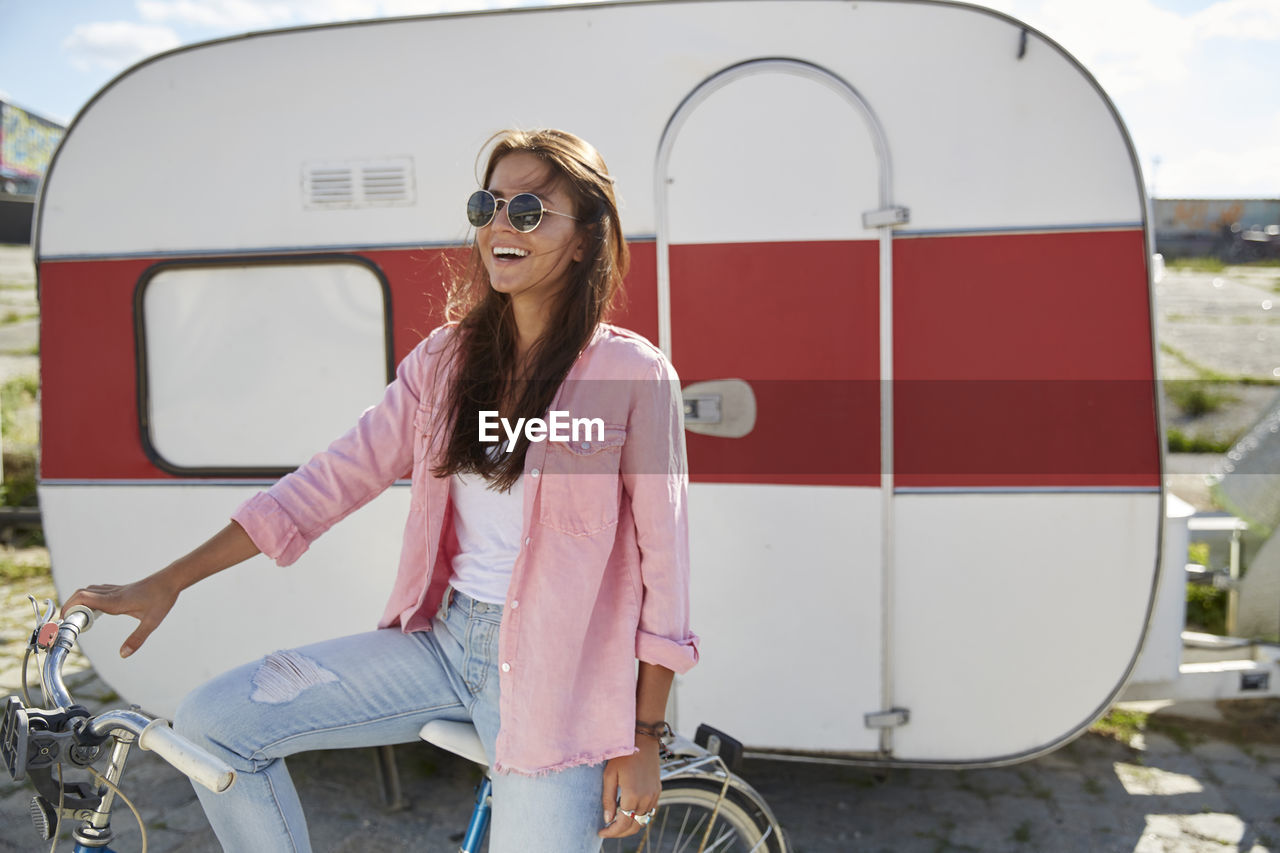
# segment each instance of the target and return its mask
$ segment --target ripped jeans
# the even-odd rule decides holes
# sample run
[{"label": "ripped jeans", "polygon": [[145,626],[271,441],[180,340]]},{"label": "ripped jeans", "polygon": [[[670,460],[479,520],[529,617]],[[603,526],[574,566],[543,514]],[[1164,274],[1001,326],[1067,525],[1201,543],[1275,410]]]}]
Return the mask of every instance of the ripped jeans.
[{"label": "ripped jeans", "polygon": [[[235,853],[311,851],[302,807],[285,765],[284,757],[301,751],[414,742],[422,725],[432,719],[473,721],[492,761],[498,729],[498,631],[503,607],[479,602],[455,591],[444,621],[437,615],[431,632],[403,633],[396,627],[313,644],[293,651],[278,652],[219,676],[192,692],[178,710],[174,725],[181,733],[231,764],[239,776],[230,790],[217,795],[195,785],[203,807],[224,850]],[[596,834],[602,826],[602,763],[534,777],[494,773],[490,853],[545,851],[593,853],[601,846]]]}]

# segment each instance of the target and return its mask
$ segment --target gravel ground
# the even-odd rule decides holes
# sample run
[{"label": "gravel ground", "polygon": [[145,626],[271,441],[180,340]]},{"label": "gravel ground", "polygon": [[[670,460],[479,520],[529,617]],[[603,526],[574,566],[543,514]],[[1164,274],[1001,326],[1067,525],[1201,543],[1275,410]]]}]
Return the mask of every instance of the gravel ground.
[{"label": "gravel ground", "polygon": [[[1280,384],[1219,383],[1211,380],[1218,377],[1243,378],[1262,383],[1280,382],[1280,267],[1245,268],[1233,266],[1224,272],[1170,271],[1156,288],[1156,310],[1160,373],[1165,382],[1204,382],[1206,390],[1226,396],[1220,409],[1198,416],[1187,415],[1166,401],[1164,409],[1165,427],[1180,429],[1185,435],[1229,442],[1241,435],[1269,410],[1280,405]],[[1221,454],[1171,454],[1166,460],[1167,482],[1170,490],[1200,510],[1216,510],[1205,479],[1220,468]]]},{"label": "gravel ground", "polygon": [[0,245],[0,384],[17,375],[33,375],[39,372],[39,364],[36,348],[38,343],[38,309],[35,274],[30,247]]},{"label": "gravel ground", "polygon": [[1233,267],[1226,272],[1206,273],[1172,269],[1156,287],[1156,310],[1158,333],[1163,350],[1160,365],[1164,379],[1201,379],[1197,366],[1228,376],[1280,379],[1280,267],[1247,268]]}]

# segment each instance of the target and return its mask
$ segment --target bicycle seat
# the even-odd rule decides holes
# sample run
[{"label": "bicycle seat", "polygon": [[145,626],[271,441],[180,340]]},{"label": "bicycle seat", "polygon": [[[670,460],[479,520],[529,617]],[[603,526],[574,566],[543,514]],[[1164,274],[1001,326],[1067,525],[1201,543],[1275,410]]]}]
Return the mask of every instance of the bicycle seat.
[{"label": "bicycle seat", "polygon": [[420,737],[424,740],[485,767],[489,764],[483,745],[472,723],[440,720],[432,720],[424,725],[419,732]]}]

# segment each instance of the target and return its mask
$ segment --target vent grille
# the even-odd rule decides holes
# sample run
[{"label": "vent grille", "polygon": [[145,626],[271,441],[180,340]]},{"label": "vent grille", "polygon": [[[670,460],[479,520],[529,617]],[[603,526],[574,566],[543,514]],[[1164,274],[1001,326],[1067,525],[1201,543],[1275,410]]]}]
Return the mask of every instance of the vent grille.
[{"label": "vent grille", "polygon": [[415,200],[414,195],[413,162],[411,157],[304,164],[302,189],[305,207],[313,209],[352,208],[413,205]]}]

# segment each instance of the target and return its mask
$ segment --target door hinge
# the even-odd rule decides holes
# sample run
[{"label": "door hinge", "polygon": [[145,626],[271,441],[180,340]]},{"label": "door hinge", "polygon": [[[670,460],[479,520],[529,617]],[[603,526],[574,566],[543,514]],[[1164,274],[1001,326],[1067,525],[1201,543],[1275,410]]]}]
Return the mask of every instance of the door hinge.
[{"label": "door hinge", "polygon": [[892,708],[885,710],[867,713],[864,717],[866,727],[875,729],[895,728],[909,723],[909,710],[904,708]]},{"label": "door hinge", "polygon": [[908,224],[910,220],[910,212],[907,206],[892,206],[882,209],[863,212],[863,224],[865,228],[871,229],[891,227]]}]

